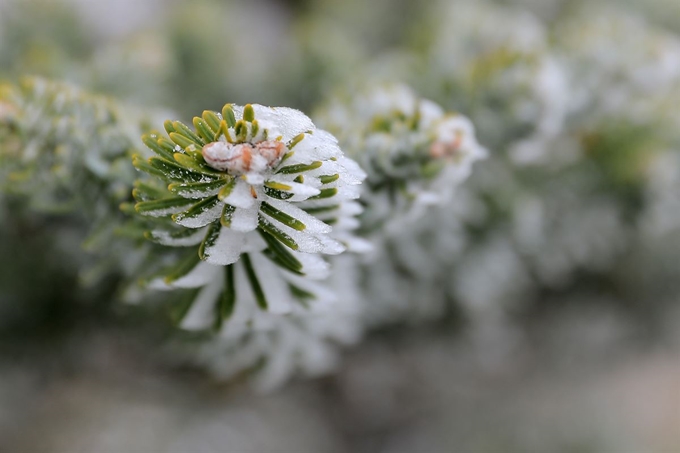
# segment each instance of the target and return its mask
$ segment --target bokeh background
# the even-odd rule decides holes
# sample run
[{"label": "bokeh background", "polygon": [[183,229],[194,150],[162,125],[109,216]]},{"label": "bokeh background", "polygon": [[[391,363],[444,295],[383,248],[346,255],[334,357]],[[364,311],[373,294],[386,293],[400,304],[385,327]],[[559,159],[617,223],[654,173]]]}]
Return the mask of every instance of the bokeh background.
[{"label": "bokeh background", "polygon": [[66,81],[135,105],[185,119],[228,102],[291,106],[323,119],[331,101],[361,94],[363,87],[390,82],[408,83],[421,95],[471,118],[490,157],[476,166],[449,209],[438,213],[412,239],[443,278],[409,293],[407,302],[385,310],[379,303],[364,342],[346,351],[336,373],[320,378],[299,379],[270,394],[255,393],[243,382],[224,382],[187,363],[174,346],[170,327],[155,322],[155,309],[123,306],[112,299],[115,275],[82,290],[82,268],[87,265],[78,218],[35,212],[8,196],[0,207],[0,451],[17,452],[490,452],[680,452],[680,3],[674,0],[579,1],[575,0],[438,1],[390,0],[191,0],[0,0],[0,77],[12,81],[28,74]]}]

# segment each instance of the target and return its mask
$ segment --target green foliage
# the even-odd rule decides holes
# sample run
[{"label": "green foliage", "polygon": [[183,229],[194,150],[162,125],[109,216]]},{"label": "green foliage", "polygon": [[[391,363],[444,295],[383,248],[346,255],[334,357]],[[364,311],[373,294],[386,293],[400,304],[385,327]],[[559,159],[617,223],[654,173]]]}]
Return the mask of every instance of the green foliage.
[{"label": "green foliage", "polygon": [[84,211],[94,212],[101,203],[116,205],[128,195],[126,185],[131,183],[133,174],[127,164],[134,137],[145,126],[142,120],[135,124],[132,112],[122,112],[108,98],[87,94],[71,86],[38,78],[24,78],[17,84],[5,84],[0,87],[0,156],[3,163],[4,183],[8,192],[28,197],[33,205],[40,209],[67,212]]},{"label": "green foliage", "polygon": [[[105,97],[90,94],[68,85],[30,76],[15,84],[7,82],[0,86],[0,185],[6,197],[16,203],[23,205],[24,209],[15,213],[18,222],[21,216],[48,219],[63,226],[62,235],[79,237],[80,245],[87,253],[75,254],[74,267],[78,270],[81,283],[93,285],[114,274],[134,272],[121,263],[129,258],[129,249],[121,245],[133,238],[141,238],[141,234],[123,226],[124,214],[118,209],[121,203],[130,199],[130,190],[134,177],[134,169],[128,162],[138,135],[146,128],[147,120],[132,109],[122,107]],[[37,222],[44,228],[49,228],[47,220]],[[91,261],[96,254],[96,264]]]}]

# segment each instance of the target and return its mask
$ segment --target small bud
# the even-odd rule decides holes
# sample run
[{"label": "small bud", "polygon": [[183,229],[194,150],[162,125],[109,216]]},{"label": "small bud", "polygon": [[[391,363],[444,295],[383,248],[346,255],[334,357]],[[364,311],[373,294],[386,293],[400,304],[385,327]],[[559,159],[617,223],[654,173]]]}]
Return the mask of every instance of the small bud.
[{"label": "small bud", "polygon": [[252,158],[253,148],[250,144],[239,144],[235,145],[225,142],[218,141],[205,145],[202,150],[202,154],[204,159],[209,166],[217,170],[240,174],[245,173],[249,171]]},{"label": "small bud", "polygon": [[454,133],[454,138],[449,140],[442,140],[433,142],[430,148],[430,154],[433,158],[438,159],[454,157],[460,149],[463,138],[463,132],[457,129]]},{"label": "small bud", "polygon": [[271,169],[276,166],[287,149],[283,143],[278,141],[266,141],[253,145],[247,143],[237,144],[233,144],[219,141],[208,144],[203,147],[202,152],[204,159],[209,166],[220,171],[226,171],[231,174],[238,175],[250,172],[263,172]]},{"label": "small bud", "polygon": [[282,142],[278,141],[264,141],[257,144],[256,149],[259,154],[265,158],[270,168],[275,166],[279,162],[283,155],[287,150],[286,146]]}]

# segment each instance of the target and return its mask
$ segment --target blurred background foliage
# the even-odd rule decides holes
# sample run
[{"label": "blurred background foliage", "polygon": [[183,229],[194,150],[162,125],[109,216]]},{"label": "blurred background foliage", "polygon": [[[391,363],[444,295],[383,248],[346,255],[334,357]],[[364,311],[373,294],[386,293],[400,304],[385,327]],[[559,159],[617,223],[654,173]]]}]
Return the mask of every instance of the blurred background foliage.
[{"label": "blurred background foliage", "polygon": [[[434,212],[410,238],[427,256],[421,267],[431,274],[438,291],[413,294],[390,324],[370,336],[336,376],[292,385],[275,397],[252,396],[237,384],[215,384],[167,349],[165,326],[155,323],[157,306],[131,307],[117,303],[121,270],[109,273],[95,285],[83,285],[83,271],[92,267],[97,251],[81,249],[93,218],[109,215],[126,195],[112,196],[103,215],[75,209],[65,214],[26,206],[25,194],[7,189],[0,202],[0,445],[11,451],[134,451],[220,451],[217,446],[232,445],[234,451],[561,451],[568,452],[675,451],[680,448],[678,341],[680,275],[680,3],[673,0],[509,0],[499,1],[325,0],[175,1],[1,0],[0,5],[0,77],[14,83],[26,75],[38,75],[64,81],[140,107],[186,119],[227,102],[291,106],[323,118],[332,99],[347,97],[374,83],[407,82],[422,96],[471,118],[490,158],[478,164],[447,212]],[[0,186],[17,188],[0,160]],[[44,194],[58,195],[58,181],[42,181]],[[141,145],[128,136],[124,157]],[[39,439],[29,434],[37,426],[45,429]],[[149,437],[136,423],[161,435]],[[153,119],[135,122],[140,131]]]}]

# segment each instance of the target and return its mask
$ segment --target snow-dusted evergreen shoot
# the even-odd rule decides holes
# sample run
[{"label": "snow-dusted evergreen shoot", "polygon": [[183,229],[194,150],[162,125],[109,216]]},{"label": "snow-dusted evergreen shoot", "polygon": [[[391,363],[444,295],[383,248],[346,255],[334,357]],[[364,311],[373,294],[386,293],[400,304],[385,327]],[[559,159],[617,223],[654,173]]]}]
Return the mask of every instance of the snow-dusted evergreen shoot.
[{"label": "snow-dusted evergreen shoot", "polygon": [[297,370],[309,375],[328,370],[335,361],[333,344],[355,341],[361,329],[356,317],[355,301],[334,292],[322,280],[329,276],[330,267],[321,255],[336,255],[365,245],[350,233],[357,225],[359,186],[365,175],[356,163],[344,156],[333,136],[316,128],[307,116],[293,109],[248,105],[241,107],[227,104],[220,113],[208,111],[193,120],[194,130],[177,121],[164,123],[168,138],[155,133],[144,136],[142,141],[156,154],[147,160],[135,156],[135,166],[167,184],[167,188],[151,180],[138,181],[134,194],[137,200],[136,209],[153,226],[146,237],[163,245],[187,248],[186,257],[166,272],[149,280],[150,289],[193,288],[180,315],[180,327],[190,330],[213,330],[218,334],[189,348],[189,360],[209,367],[224,379],[247,370],[258,372],[254,383],[261,388],[275,387]]},{"label": "snow-dusted evergreen shoot", "polygon": [[26,77],[16,84],[8,83],[0,84],[0,159],[3,178],[9,192],[30,196],[33,206],[46,210],[72,211],[82,209],[89,211],[102,210],[97,198],[113,195],[118,200],[111,205],[116,206],[126,195],[125,183],[130,181],[134,174],[129,170],[127,153],[131,149],[134,138],[139,136],[143,128],[143,118],[134,112],[121,110],[119,106],[105,97],[84,92],[72,86],[35,77]]},{"label": "snow-dusted evergreen shoot", "polygon": [[420,98],[406,85],[393,84],[374,86],[350,98],[340,97],[333,100],[320,114],[323,125],[338,136],[343,148],[364,167],[369,175],[362,194],[364,204],[369,206],[362,227],[370,229],[381,226],[387,220],[401,222],[400,216],[412,212],[413,207],[445,202],[450,199],[454,189],[470,172],[472,163],[486,155],[486,151],[476,142],[473,124],[465,116],[446,112],[434,102]]},{"label": "snow-dusted evergreen shoot", "polygon": [[343,148],[367,170],[368,178],[363,187],[361,202],[367,207],[361,218],[361,231],[375,244],[373,253],[355,263],[358,268],[356,285],[361,295],[364,321],[370,324],[419,318],[418,313],[430,313],[443,306],[443,284],[447,271],[436,258],[441,251],[434,251],[438,244],[455,242],[455,231],[437,228],[435,213],[440,210],[451,211],[456,200],[452,195],[469,174],[473,163],[486,155],[486,150],[477,142],[473,124],[461,114],[447,113],[436,103],[419,97],[407,86],[398,84],[370,86],[353,97],[337,97],[319,114],[322,123],[337,135]]},{"label": "snow-dusted evergreen shoot", "polygon": [[[24,77],[17,83],[8,82],[0,84],[0,188],[5,195],[13,197],[33,216],[57,216],[61,221],[58,226],[64,230],[54,234],[57,239],[71,238],[64,247],[64,252],[74,257],[80,269],[81,282],[92,285],[113,272],[134,273],[133,257],[127,244],[123,246],[115,240],[124,221],[118,205],[130,197],[130,187],[136,175],[130,164],[131,151],[150,121],[150,116],[128,106],[122,105],[107,97],[90,93],[68,84],[35,77]],[[82,246],[89,252],[97,252],[97,264],[92,265],[92,257],[73,252]]]},{"label": "snow-dusted evergreen shoot", "polygon": [[137,168],[170,183],[168,188],[175,196],[162,198],[147,194],[135,207],[140,214],[155,217],[171,215],[173,222],[189,230],[181,229],[180,238],[165,230],[153,231],[150,237],[168,245],[188,245],[187,230],[200,246],[200,258],[211,264],[228,265],[237,261],[248,244],[248,234],[256,231],[281,254],[274,255],[289,270],[300,271],[302,267],[294,264],[283,247],[305,253],[339,254],[345,247],[330,237],[331,227],[312,214],[322,210],[334,208],[343,201],[359,197],[357,186],[363,178],[363,173],[354,162],[344,157],[334,138],[325,131],[317,130],[303,113],[287,108],[271,108],[255,105],[242,107],[226,105],[221,114],[205,111],[202,118],[194,118],[195,132],[178,121],[164,123],[170,139],[153,134],[144,137],[144,143],[157,154],[146,161],[137,156],[134,163]]},{"label": "snow-dusted evergreen shoot", "polygon": [[360,213],[360,207],[351,201],[359,196],[358,186],[365,176],[357,164],[344,156],[333,136],[316,128],[309,118],[299,111],[287,108],[271,108],[258,105],[234,106],[227,103],[221,113],[207,111],[193,120],[194,130],[177,121],[165,121],[168,138],[156,133],[143,136],[143,142],[156,154],[148,160],[136,155],[134,162],[136,167],[168,184],[167,188],[154,186],[153,182],[140,181],[134,193],[137,200],[136,211],[154,221],[155,227],[148,232],[148,238],[164,245],[189,248],[185,261],[149,283],[154,288],[202,288],[190,305],[181,326],[192,329],[219,327],[229,318],[224,328],[225,335],[238,337],[242,332],[239,325],[247,330],[267,322],[267,314],[289,314],[324,292],[314,280],[326,278],[330,268],[320,255],[335,255],[343,252],[348,244],[334,238],[331,224],[347,224],[347,218]]}]

